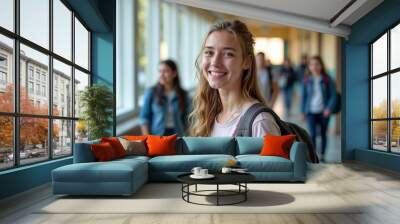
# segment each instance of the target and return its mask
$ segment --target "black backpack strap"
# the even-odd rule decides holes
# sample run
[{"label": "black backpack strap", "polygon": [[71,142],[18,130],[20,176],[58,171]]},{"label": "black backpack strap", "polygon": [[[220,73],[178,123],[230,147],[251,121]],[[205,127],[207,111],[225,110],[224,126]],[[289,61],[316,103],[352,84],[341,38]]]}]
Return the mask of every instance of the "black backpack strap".
[{"label": "black backpack strap", "polygon": [[251,137],[252,135],[252,129],[253,123],[258,114],[265,112],[270,113],[274,118],[279,127],[282,134],[288,133],[287,132],[287,128],[276,113],[271,109],[265,106],[265,105],[261,103],[257,103],[250,106],[250,107],[240,119],[236,129],[234,133],[234,136],[244,136]]}]

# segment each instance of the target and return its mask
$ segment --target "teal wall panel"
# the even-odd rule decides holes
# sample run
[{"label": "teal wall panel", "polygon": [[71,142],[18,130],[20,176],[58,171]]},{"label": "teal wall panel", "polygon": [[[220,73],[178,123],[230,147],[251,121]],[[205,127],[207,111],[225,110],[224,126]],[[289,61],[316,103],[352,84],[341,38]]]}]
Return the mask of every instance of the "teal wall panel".
[{"label": "teal wall panel", "polygon": [[356,23],[352,25],[350,38],[343,44],[343,50],[344,74],[342,78],[344,89],[344,95],[343,100],[345,105],[344,108],[342,126],[343,124],[342,151],[343,160],[355,160],[393,170],[399,170],[400,158],[399,156],[386,153],[381,153],[369,150],[370,129],[369,118],[369,107],[370,103],[369,92],[369,45],[372,41],[389,28],[400,21],[400,0],[386,0]]},{"label": "teal wall panel", "polygon": [[[114,69],[114,37],[113,33],[92,33],[92,67],[91,65],[92,73],[92,79],[93,83],[99,83],[104,84],[109,87],[113,94],[115,96]],[[111,135],[115,135],[115,114],[113,117],[113,125],[107,130]],[[114,96],[114,101],[116,100]]]},{"label": "teal wall panel", "polygon": [[355,160],[366,163],[370,165],[371,165],[388,169],[395,171],[400,172],[400,155],[396,154],[388,153],[384,152],[376,151],[361,149],[356,149],[355,152]]},{"label": "teal wall panel", "polygon": [[113,33],[93,33],[91,38],[92,42],[92,67],[93,83],[102,83],[106,85],[112,89],[113,87],[113,67],[114,69],[113,60]]},{"label": "teal wall panel", "polygon": [[72,157],[57,160],[49,161],[43,163],[31,165],[10,170],[0,172],[0,199],[11,196],[13,195],[47,183],[51,180],[51,171],[56,168],[62,166],[67,165],[72,163]]}]

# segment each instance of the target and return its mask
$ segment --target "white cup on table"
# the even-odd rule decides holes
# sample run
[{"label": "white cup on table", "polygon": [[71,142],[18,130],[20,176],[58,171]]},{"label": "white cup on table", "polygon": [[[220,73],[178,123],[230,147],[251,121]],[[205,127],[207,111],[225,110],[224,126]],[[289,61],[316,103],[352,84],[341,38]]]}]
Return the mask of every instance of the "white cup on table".
[{"label": "white cup on table", "polygon": [[202,167],[196,167],[192,168],[191,172],[195,175],[197,176],[201,175],[201,173]]},{"label": "white cup on table", "polygon": [[208,174],[208,169],[201,169],[200,172],[200,176],[207,176]]}]

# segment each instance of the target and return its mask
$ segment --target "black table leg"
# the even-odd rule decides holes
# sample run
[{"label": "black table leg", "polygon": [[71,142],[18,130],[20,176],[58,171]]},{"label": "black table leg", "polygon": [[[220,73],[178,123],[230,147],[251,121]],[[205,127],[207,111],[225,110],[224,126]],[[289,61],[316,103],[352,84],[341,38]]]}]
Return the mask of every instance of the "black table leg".
[{"label": "black table leg", "polygon": [[247,185],[247,181],[245,184],[245,200],[243,201],[247,201],[247,191],[248,193]]},{"label": "black table leg", "polygon": [[219,184],[217,184],[217,206],[219,206]]},{"label": "black table leg", "polygon": [[[247,183],[239,183],[233,185],[239,185],[237,191],[233,190],[228,190],[220,189],[220,184],[216,184],[216,190],[201,190],[198,189],[197,184],[183,184],[181,185],[182,197],[183,200],[189,203],[201,205],[215,205],[217,206],[232,205],[247,201],[248,195],[247,197],[248,188]],[[211,196],[215,197],[216,196],[216,204],[205,204],[193,202],[190,201],[190,194],[197,196],[204,196],[206,197]],[[236,195],[241,195],[242,200],[238,200],[232,203],[224,203],[224,199],[221,203],[220,201],[220,197],[223,198],[226,196],[230,197],[231,196],[238,196]],[[215,191],[216,191],[216,195],[215,195],[203,194],[203,192],[210,192],[210,191],[215,193]],[[191,186],[194,185],[196,191],[190,191],[190,186]]]},{"label": "black table leg", "polygon": [[190,202],[189,198],[190,192],[190,184],[188,184],[187,187],[187,192],[188,190],[187,197],[187,201]]},{"label": "black table leg", "polygon": [[184,199],[184,184],[182,183],[181,187],[182,199]]}]

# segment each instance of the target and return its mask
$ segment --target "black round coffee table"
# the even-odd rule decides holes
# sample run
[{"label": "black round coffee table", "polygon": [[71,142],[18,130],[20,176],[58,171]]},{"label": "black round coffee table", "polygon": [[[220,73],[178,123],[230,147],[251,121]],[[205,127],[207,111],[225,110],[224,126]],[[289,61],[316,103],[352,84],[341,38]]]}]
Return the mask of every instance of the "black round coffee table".
[{"label": "black round coffee table", "polygon": [[[190,177],[191,173],[186,174],[178,175],[177,180],[182,183],[182,199],[187,202],[190,203],[202,205],[217,205],[217,206],[238,204],[247,201],[247,193],[249,190],[246,184],[255,180],[255,178],[253,175],[246,173],[230,173],[226,174],[218,173],[213,174],[215,177],[211,179],[194,179]],[[190,200],[190,196],[216,197],[216,204],[209,204],[197,203]],[[229,203],[220,203],[221,197],[231,197],[234,196],[241,196],[239,200]],[[198,190],[196,185],[216,185],[216,190]],[[220,189],[220,185],[234,185],[238,186],[238,190],[226,190]],[[194,191],[190,191],[190,186],[194,186],[192,185],[196,186]],[[215,192],[215,194],[206,194],[204,193]]]}]

